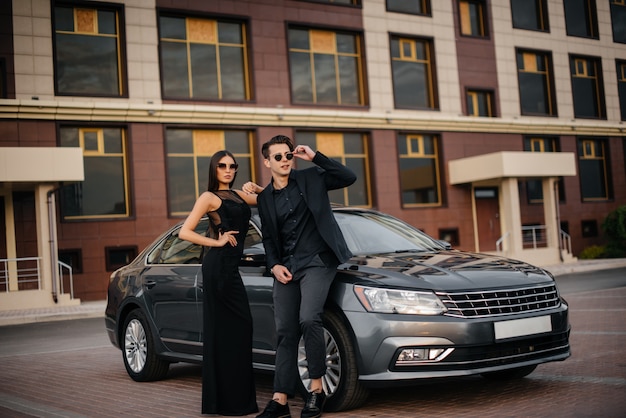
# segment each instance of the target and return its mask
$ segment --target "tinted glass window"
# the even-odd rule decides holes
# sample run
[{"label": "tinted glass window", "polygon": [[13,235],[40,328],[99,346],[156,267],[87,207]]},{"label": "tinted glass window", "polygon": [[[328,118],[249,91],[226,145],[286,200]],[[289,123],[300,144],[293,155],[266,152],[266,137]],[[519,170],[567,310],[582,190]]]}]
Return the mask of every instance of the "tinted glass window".
[{"label": "tinted glass window", "polygon": [[595,0],[564,0],[563,5],[564,3],[566,26],[566,31],[568,35],[573,36],[598,39],[598,27]]},{"label": "tinted glass window", "polygon": [[84,167],[84,181],[62,187],[61,192],[62,212],[64,219],[104,217],[125,217],[130,215],[129,194],[126,143],[126,131],[120,128],[83,128],[61,127],[60,132],[60,147],[79,147],[83,149]]},{"label": "tinted glass window", "polygon": [[611,20],[612,24],[613,38],[614,42],[626,43],[626,2],[623,0],[611,0]]},{"label": "tinted glass window", "polygon": [[192,98],[206,100],[248,100],[251,96],[248,73],[247,46],[244,33],[246,24],[239,22],[162,15],[159,19],[161,65],[162,69],[162,88],[164,97],[173,98]]},{"label": "tinted glass window", "polygon": [[511,0],[511,8],[513,24],[514,28],[543,31],[548,31],[548,17],[546,0]]},{"label": "tinted glass window", "polygon": [[54,8],[55,36],[54,40],[55,68],[55,86],[58,95],[70,95],[120,96],[126,93],[121,76],[122,63],[120,45],[124,45],[118,30],[118,11],[109,9],[77,8],[59,6]]}]

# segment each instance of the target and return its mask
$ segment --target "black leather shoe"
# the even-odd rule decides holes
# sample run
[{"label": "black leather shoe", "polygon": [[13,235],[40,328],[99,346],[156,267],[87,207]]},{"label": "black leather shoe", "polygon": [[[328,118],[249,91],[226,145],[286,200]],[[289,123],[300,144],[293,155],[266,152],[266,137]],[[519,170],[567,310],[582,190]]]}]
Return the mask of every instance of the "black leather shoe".
[{"label": "black leather shoe", "polygon": [[315,392],[310,392],[301,413],[301,418],[316,418],[322,416],[322,411],[326,400],[326,396],[323,391],[319,393]]},{"label": "black leather shoe", "polygon": [[263,412],[255,418],[291,418],[290,412],[288,404],[283,405],[279,403],[274,400],[270,400]]}]

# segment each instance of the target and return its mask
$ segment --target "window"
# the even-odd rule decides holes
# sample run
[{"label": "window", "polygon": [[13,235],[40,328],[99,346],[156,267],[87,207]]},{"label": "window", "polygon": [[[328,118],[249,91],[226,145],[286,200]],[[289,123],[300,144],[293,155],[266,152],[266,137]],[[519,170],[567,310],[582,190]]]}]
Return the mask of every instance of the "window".
[{"label": "window", "polygon": [[613,37],[614,42],[621,43],[626,43],[626,0],[611,0],[610,5],[611,16]]},{"label": "window", "polygon": [[588,238],[597,237],[598,235],[598,224],[597,220],[581,220],[581,224],[582,236],[584,238]]},{"label": "window", "polygon": [[328,3],[340,5],[354,5],[356,6],[361,4],[361,0],[303,0],[306,1],[322,3]]},{"label": "window", "polygon": [[[183,240],[178,237],[179,229],[177,229],[168,236],[147,255],[147,264],[201,264],[203,248],[201,245],[195,244],[189,241]],[[209,220],[203,217],[195,228],[195,232],[205,236],[209,226]]]},{"label": "window", "polygon": [[566,31],[567,35],[572,36],[599,39],[595,0],[564,0]]},{"label": "window", "polygon": [[186,215],[192,208],[198,196],[208,188],[208,174],[210,159],[215,152],[226,149],[233,153],[239,166],[234,186],[239,189],[248,180],[254,181],[254,171],[252,151],[252,133],[244,130],[204,130],[182,129],[166,129],[167,175],[169,214],[176,216]]},{"label": "window", "polygon": [[361,37],[354,34],[313,29],[289,28],[288,37],[292,100],[296,103],[307,103],[331,105],[366,105],[364,89]]},{"label": "window", "polygon": [[79,147],[83,149],[85,178],[82,182],[64,186],[61,191],[61,201],[62,215],[65,220],[96,218],[117,218],[130,216],[128,167],[127,160],[127,142],[125,130],[120,128],[76,127],[60,127],[60,147]]},{"label": "window", "polygon": [[459,233],[458,228],[446,228],[444,229],[439,229],[439,235],[438,235],[440,240],[448,242],[452,246],[460,246],[459,237]]},{"label": "window", "polygon": [[128,264],[132,261],[137,257],[138,251],[137,246],[117,246],[115,247],[105,247],[106,271],[114,271]]},{"label": "window", "polygon": [[434,64],[433,60],[434,54],[432,41],[391,36],[391,51],[392,73],[395,107],[398,108],[433,109],[439,108],[435,88]]},{"label": "window", "polygon": [[514,28],[541,31],[549,31],[548,12],[546,0],[511,0],[511,7],[513,26]]},{"label": "window", "polygon": [[487,33],[486,24],[487,24],[485,2],[484,0],[459,0],[459,9],[461,33],[462,35],[478,37],[486,37]]},{"label": "window", "polygon": [[523,50],[516,50],[521,111],[522,115],[557,116],[554,86],[552,75],[551,54],[544,52],[531,51]]},{"label": "window", "polygon": [[[296,133],[296,143],[300,145],[308,145],[314,150],[318,150],[328,157],[337,160],[352,170],[357,176],[356,182],[350,186],[342,189],[330,191],[329,195],[331,202],[345,205],[371,207],[369,161],[366,135],[360,133],[322,132],[300,132]],[[298,169],[309,167],[314,164],[298,159],[297,164]]]},{"label": "window", "polygon": [[164,98],[188,98],[204,100],[249,100],[251,95],[250,91],[248,69],[248,56],[245,27],[242,23],[233,21],[161,15],[159,19],[160,43],[160,56],[162,71],[162,89]]},{"label": "window", "polygon": [[121,24],[120,19],[121,7],[111,6],[99,6],[95,8],[91,6],[75,7],[58,3],[54,10],[54,25],[55,35],[54,42],[55,90],[57,95],[102,96],[119,97],[127,95],[123,74],[123,46],[125,42],[120,32]]},{"label": "window", "polygon": [[626,120],[626,61],[616,60],[617,72],[617,78],[621,118],[622,122]]},{"label": "window", "polygon": [[596,201],[607,200],[611,198],[611,194],[610,185],[608,177],[610,172],[607,158],[608,154],[605,140],[592,138],[586,138],[582,139],[578,139],[578,150],[579,176],[581,184],[581,193],[583,201]]},{"label": "window", "polygon": [[386,5],[387,11],[394,12],[411,14],[420,15],[424,15],[431,16],[430,0],[386,0]]},{"label": "window", "polygon": [[442,205],[441,192],[439,149],[438,138],[433,135],[409,134],[400,134],[397,139],[399,157],[400,183],[403,207],[438,206]]},{"label": "window", "polygon": [[467,90],[467,113],[469,116],[486,117],[494,117],[493,93],[489,91],[471,90]]},{"label": "window", "polygon": [[575,117],[580,118],[591,118],[602,119],[606,118],[606,113],[604,99],[604,93],[602,79],[602,71],[600,59],[590,57],[570,56],[570,64]]},{"label": "window", "polygon": [[7,98],[7,76],[6,61],[4,58],[0,58],[0,98]]},{"label": "window", "polygon": [[78,248],[79,249],[62,249],[58,250],[58,261],[62,262],[71,267],[73,274],[79,274],[83,272],[82,267],[82,249]]},{"label": "window", "polygon": [[[558,152],[560,151],[558,139],[554,137],[537,137],[533,136],[524,138],[524,151],[531,152]],[[542,180],[528,180],[526,183],[527,197],[529,203],[539,203],[543,202],[543,197]],[[565,202],[565,192],[563,180],[560,178],[558,183],[559,199],[560,202]]]}]

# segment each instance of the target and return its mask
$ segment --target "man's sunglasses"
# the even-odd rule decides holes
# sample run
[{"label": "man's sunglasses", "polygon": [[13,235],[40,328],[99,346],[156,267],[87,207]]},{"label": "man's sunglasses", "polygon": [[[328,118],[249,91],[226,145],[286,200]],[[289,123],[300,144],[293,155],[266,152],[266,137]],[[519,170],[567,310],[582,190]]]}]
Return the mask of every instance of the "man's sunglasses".
[{"label": "man's sunglasses", "polygon": [[218,163],[217,166],[219,169],[223,169],[224,170],[228,168],[229,168],[234,171],[237,171],[238,168],[238,164],[230,164],[230,165],[223,163]]},{"label": "man's sunglasses", "polygon": [[[279,162],[282,160],[283,156],[283,154],[278,153],[273,155],[274,159],[278,162]],[[284,154],[286,160],[292,160],[294,156],[293,152],[289,152]]]}]

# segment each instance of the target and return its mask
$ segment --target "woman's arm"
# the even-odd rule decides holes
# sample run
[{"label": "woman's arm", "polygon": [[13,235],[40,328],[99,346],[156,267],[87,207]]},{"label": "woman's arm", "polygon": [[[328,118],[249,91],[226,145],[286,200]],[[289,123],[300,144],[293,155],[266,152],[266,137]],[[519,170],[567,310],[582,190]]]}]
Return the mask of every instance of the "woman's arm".
[{"label": "woman's arm", "polygon": [[213,239],[197,233],[195,229],[203,215],[218,208],[222,201],[214,194],[210,192],[203,192],[196,201],[192,210],[183,224],[179,232],[179,238],[200,245],[211,247],[221,247],[229,243],[235,247],[237,243],[235,234],[239,231],[228,231],[224,233],[220,233],[218,239]]}]

